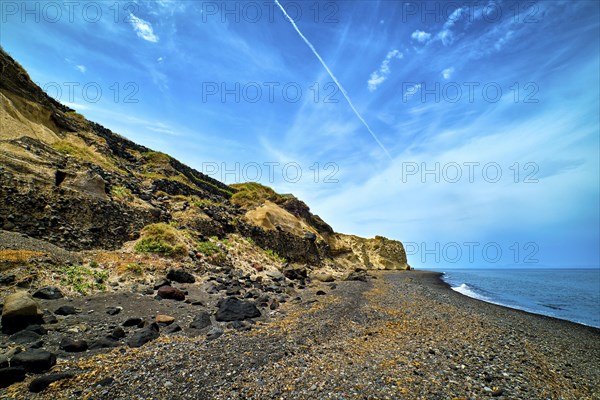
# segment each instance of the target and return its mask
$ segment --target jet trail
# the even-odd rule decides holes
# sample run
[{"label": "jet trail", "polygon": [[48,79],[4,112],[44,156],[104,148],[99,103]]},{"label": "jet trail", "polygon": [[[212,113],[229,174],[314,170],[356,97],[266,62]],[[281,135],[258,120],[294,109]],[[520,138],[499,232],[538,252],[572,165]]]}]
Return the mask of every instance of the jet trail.
[{"label": "jet trail", "polygon": [[301,32],[295,22],[287,13],[278,0],[274,0],[277,5],[292,25],[296,31],[318,59],[340,90],[351,108],[360,121],[361,121],[373,138],[390,160],[393,160],[389,152],[381,142],[364,119],[354,106],[348,94],[337,79],[313,46],[307,38]]}]

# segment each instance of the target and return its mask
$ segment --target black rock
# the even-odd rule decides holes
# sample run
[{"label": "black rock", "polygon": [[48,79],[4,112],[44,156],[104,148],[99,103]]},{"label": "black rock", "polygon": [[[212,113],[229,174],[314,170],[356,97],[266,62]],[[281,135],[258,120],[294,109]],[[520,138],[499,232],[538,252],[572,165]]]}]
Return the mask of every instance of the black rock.
[{"label": "black rock", "polygon": [[163,333],[168,334],[175,333],[181,331],[182,329],[178,324],[174,323],[168,326],[163,329],[162,330]]},{"label": "black rock", "polygon": [[54,313],[57,315],[62,315],[64,316],[78,314],[78,310],[74,307],[69,305],[65,305],[58,308]]},{"label": "black rock", "polygon": [[14,283],[16,278],[15,275],[11,274],[7,275],[0,275],[0,285],[9,285]]},{"label": "black rock", "polygon": [[307,240],[312,241],[310,242],[315,242],[317,238],[316,234],[312,232],[307,232],[304,234],[304,238]]},{"label": "black rock", "polygon": [[32,343],[37,341],[41,339],[41,335],[35,332],[27,330],[23,330],[14,334],[9,337],[9,340],[17,344],[23,344]]},{"label": "black rock", "polygon": [[104,387],[111,385],[115,380],[111,377],[108,377],[101,380],[96,383],[96,387],[98,385]]},{"label": "black rock", "polygon": [[238,285],[230,285],[226,290],[226,295],[231,296],[240,294],[241,290],[241,287]]},{"label": "black rock", "polygon": [[113,316],[118,314],[122,311],[122,307],[106,307],[106,313],[109,315]]},{"label": "black rock", "polygon": [[43,315],[43,323],[46,324],[54,324],[58,323],[58,320],[54,314],[50,313]]},{"label": "black rock", "polygon": [[361,281],[366,282],[367,280],[367,270],[357,269],[356,270],[348,274],[344,279],[344,280],[349,281]]},{"label": "black rock", "polygon": [[225,332],[220,327],[212,327],[207,334],[206,337],[207,340],[213,340],[219,337]]},{"label": "black rock", "polygon": [[126,335],[126,334],[122,327],[116,327],[111,333],[109,336],[109,338],[117,340],[124,338]]},{"label": "black rock", "polygon": [[15,383],[20,382],[24,380],[26,371],[23,367],[7,367],[5,368],[0,368],[0,388],[5,388]]},{"label": "black rock", "polygon": [[38,373],[43,372],[49,369],[56,364],[56,356],[48,351],[37,349],[34,349],[19,353],[12,357],[11,362],[11,366],[22,366],[27,372]]},{"label": "black rock", "polygon": [[60,344],[60,348],[65,351],[68,352],[82,352],[87,350],[88,348],[88,343],[84,340],[74,340],[70,338],[66,337],[61,340]]},{"label": "black rock", "polygon": [[156,339],[160,336],[159,331],[159,327],[157,323],[153,323],[147,327],[140,330],[134,333],[131,338],[127,341],[128,347],[141,347],[146,343]]},{"label": "black rock", "polygon": [[122,326],[127,327],[135,326],[139,326],[143,323],[143,319],[139,317],[133,317],[129,318],[122,323]]},{"label": "black rock", "polygon": [[316,295],[326,295],[326,292],[322,291],[323,290],[318,290],[316,293]]},{"label": "black rock", "polygon": [[42,326],[41,325],[33,324],[35,325],[30,325],[24,329],[27,331],[29,331],[34,332],[40,335],[44,335],[48,333],[48,330]]},{"label": "black rock", "polygon": [[228,297],[228,298],[220,300],[218,306],[219,308],[216,314],[216,321],[229,321],[244,320],[244,319],[260,317],[261,313],[255,305],[247,301],[240,300],[234,297]]},{"label": "black rock", "polygon": [[293,280],[302,280],[306,278],[307,276],[307,270],[305,267],[293,266],[288,266],[283,269],[283,273],[286,278]]},{"label": "black rock", "polygon": [[199,329],[203,329],[211,325],[211,318],[209,313],[205,311],[198,314],[190,324],[190,328]]},{"label": "black rock", "polygon": [[71,378],[75,375],[73,373],[66,372],[62,373],[51,374],[47,375],[36,378],[32,381],[30,383],[28,387],[29,391],[33,393],[38,393],[42,391],[48,387],[52,383],[64,379]]},{"label": "black rock", "polygon": [[90,350],[100,349],[111,348],[116,347],[120,345],[120,343],[116,341],[109,338],[100,338],[90,342],[89,347]]},{"label": "black rock", "polygon": [[176,270],[172,269],[168,272],[167,277],[167,279],[180,283],[195,283],[195,279],[194,276],[187,272],[183,270]]},{"label": "black rock", "polygon": [[169,286],[171,285],[171,281],[163,278],[156,282],[153,287],[154,290],[158,290],[160,287],[165,286]]},{"label": "black rock", "polygon": [[38,289],[32,296],[38,298],[43,299],[52,300],[59,299],[63,297],[63,296],[62,292],[57,288],[48,286],[50,287],[46,287]]}]

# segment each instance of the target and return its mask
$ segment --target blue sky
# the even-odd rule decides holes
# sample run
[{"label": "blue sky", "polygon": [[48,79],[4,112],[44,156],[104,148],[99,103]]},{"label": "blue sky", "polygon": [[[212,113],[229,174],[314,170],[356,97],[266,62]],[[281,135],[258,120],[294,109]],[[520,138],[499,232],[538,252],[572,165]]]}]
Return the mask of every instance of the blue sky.
[{"label": "blue sky", "polygon": [[412,266],[495,266],[519,264],[534,266],[596,266],[600,265],[599,164],[600,13],[598,1],[555,1],[521,2],[280,1],[283,8],[325,63],[326,68],[274,2],[168,1],[147,2],[60,2],[1,2],[0,42],[48,93],[88,117],[133,140],[166,153],[225,182],[256,180],[301,198],[338,231],[370,237],[379,234],[405,242]]}]

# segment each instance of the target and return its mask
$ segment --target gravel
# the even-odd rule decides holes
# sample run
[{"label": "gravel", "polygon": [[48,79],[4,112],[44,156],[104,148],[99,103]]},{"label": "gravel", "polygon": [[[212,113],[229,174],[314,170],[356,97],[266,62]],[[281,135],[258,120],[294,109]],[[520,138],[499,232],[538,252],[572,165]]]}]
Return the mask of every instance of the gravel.
[{"label": "gravel", "polygon": [[[334,290],[323,284],[315,284],[300,292],[301,300],[286,302],[263,321],[258,321],[250,331],[224,330],[223,334],[209,341],[204,337],[163,336],[139,348],[121,347],[106,353],[78,359],[60,360],[52,372],[74,373],[76,377],[58,381],[39,394],[28,393],[28,381],[0,390],[0,397],[28,398],[145,399],[468,399],[494,398],[517,399],[600,399],[600,367],[600,330],[568,322],[509,309],[468,298],[452,291],[439,280],[439,274],[421,271],[376,273],[378,280],[339,282]],[[316,291],[327,288],[327,296],[316,296]]]}]

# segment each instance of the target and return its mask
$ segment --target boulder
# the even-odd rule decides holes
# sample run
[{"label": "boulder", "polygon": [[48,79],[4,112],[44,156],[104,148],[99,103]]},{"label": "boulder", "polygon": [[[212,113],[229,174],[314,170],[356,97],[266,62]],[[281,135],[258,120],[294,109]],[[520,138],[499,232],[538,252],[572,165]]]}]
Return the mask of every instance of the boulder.
[{"label": "boulder", "polygon": [[11,360],[11,366],[18,367],[23,367],[27,372],[38,373],[46,371],[56,364],[56,357],[54,354],[44,350],[36,349],[30,349],[30,350],[16,354]]},{"label": "boulder", "polygon": [[101,338],[91,341],[89,347],[90,350],[99,349],[111,348],[116,347],[120,345],[120,342],[117,341],[110,338],[111,337],[107,337],[105,338]]},{"label": "boulder", "polygon": [[9,340],[14,343],[19,344],[26,344],[35,342],[41,339],[41,335],[35,332],[28,330],[22,330],[10,336]]},{"label": "boulder", "polygon": [[106,313],[109,315],[113,316],[119,314],[123,309],[123,307],[117,306],[118,307],[114,307],[108,306],[110,307],[106,307]]},{"label": "boulder", "polygon": [[156,339],[160,336],[159,331],[159,327],[157,323],[152,323],[147,327],[140,330],[134,333],[131,338],[127,341],[128,347],[140,347],[149,342]]},{"label": "boulder", "polygon": [[80,312],[74,306],[66,305],[64,305],[55,310],[54,314],[64,316],[77,314]]},{"label": "boulder", "polygon": [[170,299],[178,301],[182,301],[185,300],[185,293],[182,291],[171,286],[163,286],[158,289],[157,295],[161,298],[164,299]]},{"label": "boulder", "polygon": [[66,352],[82,352],[88,350],[88,343],[84,340],[74,340],[70,338],[66,337],[61,340],[60,344],[60,348]]},{"label": "boulder", "polygon": [[268,271],[267,270],[266,275],[274,280],[280,280],[284,279],[284,275],[279,271]]},{"label": "boulder", "polygon": [[5,333],[14,333],[32,324],[39,324],[43,323],[43,312],[38,304],[28,292],[24,291],[20,291],[10,295],[5,300],[2,312],[2,331]]},{"label": "boulder", "polygon": [[261,316],[261,314],[257,307],[251,302],[240,300],[234,297],[228,297],[228,298],[221,300],[218,305],[219,308],[216,314],[216,321],[233,321],[259,317]]},{"label": "boulder", "polygon": [[213,327],[207,332],[206,339],[209,340],[213,340],[221,336],[224,332],[222,328],[216,326],[214,327]]},{"label": "boulder", "polygon": [[323,282],[332,282],[335,280],[334,276],[330,273],[322,272],[317,272],[319,273],[315,273],[313,276],[314,279]]},{"label": "boulder", "polygon": [[122,323],[122,326],[127,327],[135,326],[142,327],[144,322],[142,318],[138,317],[130,317]]},{"label": "boulder", "polygon": [[367,271],[363,269],[355,269],[357,270],[351,272],[347,274],[344,278],[345,281],[361,281],[366,282],[367,280],[368,274],[367,276]]},{"label": "boulder", "polygon": [[209,326],[212,324],[210,315],[208,312],[204,311],[197,315],[191,323],[189,328],[199,329],[203,329]]},{"label": "boulder", "polygon": [[160,279],[154,284],[153,289],[156,290],[157,290],[163,286],[169,286],[171,285],[171,281],[167,279],[163,278],[161,279]]},{"label": "boulder", "polygon": [[48,287],[41,288],[36,291],[33,295],[33,297],[42,299],[53,300],[62,298],[63,296],[62,292],[57,288],[48,286]]},{"label": "boulder", "polygon": [[5,388],[15,383],[23,381],[25,378],[26,370],[22,367],[6,367],[4,368],[0,368],[0,388]]},{"label": "boulder", "polygon": [[167,275],[167,279],[180,283],[195,283],[195,279],[193,275],[183,270],[182,269],[178,270],[171,269],[168,273]]},{"label": "boulder", "polygon": [[158,314],[155,318],[156,323],[168,325],[172,324],[176,319],[174,317],[166,315]]},{"label": "boulder", "polygon": [[287,278],[291,280],[301,280],[306,278],[307,276],[307,270],[305,267],[296,265],[292,265],[285,267],[283,271],[283,275]]},{"label": "boulder", "polygon": [[42,391],[47,388],[50,384],[63,379],[72,378],[75,374],[68,372],[59,373],[46,375],[38,377],[31,381],[28,387],[29,391],[33,393],[38,393]]}]

